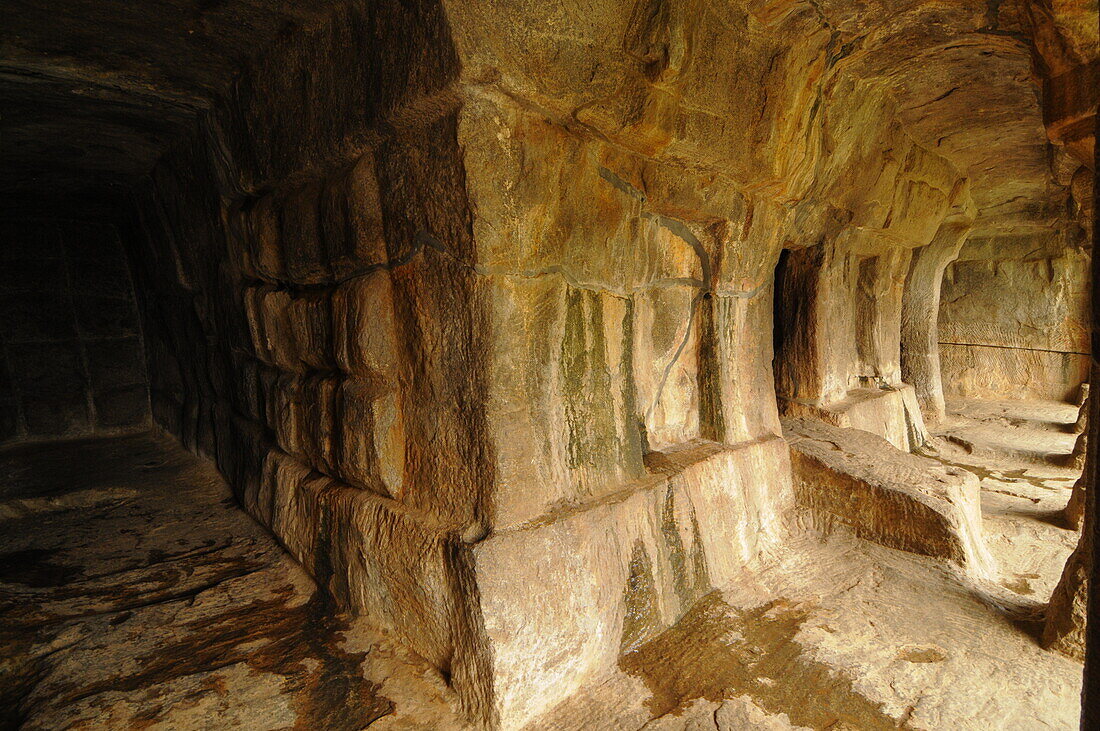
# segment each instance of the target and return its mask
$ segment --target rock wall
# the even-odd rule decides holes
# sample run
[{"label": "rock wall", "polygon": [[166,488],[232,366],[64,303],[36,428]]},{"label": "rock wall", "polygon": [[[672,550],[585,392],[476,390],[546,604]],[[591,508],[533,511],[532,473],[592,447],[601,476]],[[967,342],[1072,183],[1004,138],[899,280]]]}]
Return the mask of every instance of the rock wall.
[{"label": "rock wall", "polygon": [[[790,457],[778,420],[782,408],[877,433],[904,450],[924,440],[917,391],[903,379],[903,319],[907,287],[934,302],[938,276],[913,276],[915,258],[973,206],[964,173],[911,136],[865,48],[859,52],[811,8],[648,2],[608,5],[424,1],[339,5],[319,22],[296,29],[251,63],[193,132],[161,160],[140,193],[127,230],[143,307],[156,422],[217,462],[242,501],[343,605],[408,642],[457,688],[471,721],[515,727],[536,718],[691,607],[698,598],[781,546],[792,500]],[[935,312],[926,306],[911,313],[925,325],[918,336],[935,343]]]},{"label": "rock wall", "polygon": [[0,442],[23,439],[42,439],[116,433],[149,425],[149,405],[144,354],[129,272],[115,227],[42,218],[38,220],[11,220],[0,226]]},{"label": "rock wall", "polygon": [[1089,356],[1089,253],[1079,243],[1048,239],[1038,236],[971,238],[945,273],[940,308],[940,351],[943,382],[947,395],[974,398],[1039,398],[1075,400],[1080,384],[1088,380]]}]

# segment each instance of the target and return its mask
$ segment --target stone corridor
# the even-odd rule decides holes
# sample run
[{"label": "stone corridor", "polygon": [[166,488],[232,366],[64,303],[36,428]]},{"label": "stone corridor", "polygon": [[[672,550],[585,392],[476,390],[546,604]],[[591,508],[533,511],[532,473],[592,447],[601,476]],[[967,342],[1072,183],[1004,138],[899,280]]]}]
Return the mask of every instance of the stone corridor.
[{"label": "stone corridor", "polygon": [[0,516],[0,634],[6,651],[0,669],[0,722],[10,728],[264,728],[359,729],[383,717],[396,728],[456,727],[445,684],[423,663],[373,632],[352,629],[311,579],[267,533],[236,506],[230,489],[209,464],[189,454],[165,436],[139,435],[10,448],[0,451]]},{"label": "stone corridor", "polygon": [[[465,728],[457,698],[440,672],[398,644],[342,615],[294,561],[236,505],[229,488],[209,464],[186,453],[165,436],[139,435],[0,449],[0,637],[10,650],[0,668],[0,692],[7,715],[0,720],[11,728],[213,728],[380,729]],[[626,652],[617,665],[529,726],[536,729],[829,728],[1074,728],[1081,665],[1036,644],[1041,614],[1077,535],[1044,520],[1067,501],[1074,470],[1037,461],[1014,462],[1003,446],[1050,449],[1053,457],[1072,450],[1073,434],[1049,429],[1077,412],[1063,404],[966,402],[951,405],[974,420],[951,426],[955,435],[984,429],[1001,452],[969,462],[982,472],[984,535],[1001,569],[994,579],[980,583],[944,563],[862,542],[843,526],[826,535],[807,527],[792,529],[781,553],[749,566],[730,585],[705,596],[675,625]]]},{"label": "stone corridor", "polygon": [[0,728],[623,728],[995,729],[1100,727],[1100,624],[1089,624],[1100,398],[1087,396],[1100,371],[1094,238],[1100,23],[1095,0],[624,0],[147,0],[0,0]]}]

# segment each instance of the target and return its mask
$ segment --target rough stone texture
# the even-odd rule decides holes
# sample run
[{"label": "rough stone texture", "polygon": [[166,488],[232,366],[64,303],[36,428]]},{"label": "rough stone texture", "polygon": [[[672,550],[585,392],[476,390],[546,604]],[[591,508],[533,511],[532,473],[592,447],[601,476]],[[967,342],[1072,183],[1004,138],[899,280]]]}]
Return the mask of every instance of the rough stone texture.
[{"label": "rough stone texture", "polygon": [[149,404],[145,360],[130,276],[117,233],[112,226],[49,220],[12,220],[0,228],[0,442],[30,438],[38,439],[114,433],[149,425]]},{"label": "rough stone texture", "polygon": [[841,527],[827,539],[810,535],[790,541],[779,560],[752,573],[707,601],[670,630],[624,658],[620,672],[560,705],[546,722],[534,728],[568,731],[592,728],[726,729],[926,729],[1051,728],[1071,731],[1080,727],[1081,664],[1057,653],[1043,651],[1030,633],[1006,617],[996,598],[965,588],[938,561],[852,539]]},{"label": "rough stone texture", "polygon": [[939,344],[939,316],[944,270],[950,262],[956,259],[970,231],[973,220],[973,209],[954,212],[944,221],[931,243],[913,252],[907,284],[903,297],[903,307],[901,329],[901,365],[903,378],[913,385],[920,410],[926,423],[935,424],[946,416]]},{"label": "rough stone texture", "polygon": [[885,439],[892,447],[907,452],[917,450],[927,442],[928,435],[913,387],[905,383],[892,387],[870,388],[857,388],[848,391],[843,399],[824,405],[791,401],[785,403],[785,416],[789,418],[807,417],[816,419],[835,426],[869,432]]},{"label": "rough stone texture", "polygon": [[[1090,586],[1093,581],[1094,556],[1095,491],[1097,464],[1097,444],[1096,431],[1082,431],[1075,442],[1075,453],[1082,444],[1084,449],[1083,471],[1074,484],[1071,496],[1061,516],[1069,526],[1082,532],[1076,548],[1067,561],[1061,577],[1049,603],[1042,638],[1043,645],[1081,661],[1086,660],[1086,631]],[[1100,417],[1100,405],[1095,397],[1090,397],[1091,383],[1079,411],[1082,415],[1088,410],[1085,421],[1095,425]],[[1095,383],[1100,371],[1094,364],[1091,382]]]},{"label": "rough stone texture", "polygon": [[[1093,228],[1094,134],[1100,49],[1095,30],[1096,7],[1072,2],[1024,2],[1018,7],[1019,19],[1030,29],[1035,55],[1035,73],[1042,81],[1042,115],[1046,133],[1053,143],[1049,164],[1055,187],[1042,198],[1051,209],[1062,205],[1067,213],[1056,226],[1008,227],[993,231],[979,224],[961,253],[959,262],[949,267],[941,303],[941,356],[945,387],[956,396],[992,398],[1017,397],[1072,399],[1079,384],[1088,378],[1090,274],[1088,260]],[[1038,213],[1043,204],[1025,195],[1014,200]],[[1036,291],[1049,293],[1037,298],[1024,294]]]},{"label": "rough stone texture", "polygon": [[[601,643],[571,661],[569,634],[557,638],[551,666],[526,649],[539,635],[507,637],[499,629],[527,615],[546,586],[562,593],[562,605],[546,621],[560,623],[586,600],[586,584],[618,594],[628,582],[636,535],[654,552],[657,539],[630,528],[665,504],[669,490],[647,452],[680,453],[700,439],[746,455],[758,474],[774,475],[742,497],[736,459],[709,457],[701,467],[725,490],[704,490],[708,515],[725,515],[719,522],[699,521],[700,563],[718,577],[766,547],[767,539],[740,549],[743,531],[763,533],[786,501],[787,470],[770,373],[772,274],[781,247],[826,236],[832,259],[823,281],[846,297],[817,301],[836,315],[820,347],[832,402],[867,384],[888,386],[881,407],[850,409],[853,425],[879,424],[904,448],[920,441],[906,425],[900,366],[900,313],[911,248],[927,244],[952,205],[962,177],[945,159],[918,146],[894,120],[890,97],[837,70],[813,81],[836,90],[828,106],[837,124],[857,123],[851,103],[858,102],[871,137],[855,148],[832,139],[822,117],[806,113],[807,91],[794,86],[775,96],[754,126],[775,150],[801,137],[771,125],[794,118],[811,136],[799,144],[824,172],[813,181],[788,150],[767,169],[714,151],[739,148],[734,126],[715,127],[714,113],[746,118],[713,91],[725,82],[706,76],[709,56],[685,66],[679,84],[690,103],[672,105],[642,67],[608,66],[637,84],[593,105],[571,97],[569,77],[589,72],[565,64],[555,87],[510,48],[519,38],[483,34],[484,7],[389,6],[343,8],[326,24],[280,45],[277,65],[255,64],[190,139],[157,167],[133,226],[154,373],[153,400],[158,422],[219,462],[248,507],[349,607],[397,634],[452,677],[471,717],[507,725],[548,707],[507,680],[540,673],[565,693],[613,658],[624,610],[589,617]],[[575,513],[595,522],[586,531],[617,536],[610,548],[576,565],[577,576],[521,581],[512,554],[544,554]],[[830,69],[828,37],[814,19],[796,14],[768,31],[729,29],[741,59],[779,53],[784,36],[809,34],[807,45],[775,63]],[[646,20],[610,9],[591,32],[613,26],[633,43],[690,18]],[[424,39],[425,52],[394,60],[353,32],[360,28]],[[703,498],[689,490],[675,501],[676,530],[693,537],[691,513]],[[872,187],[858,192],[842,183],[870,163],[886,170]],[[362,85],[317,60],[335,54],[366,74]],[[286,120],[277,103],[284,98],[325,100]],[[635,119],[625,100],[653,94],[653,117]],[[660,596],[675,596],[676,572],[662,568],[654,578]],[[691,604],[682,598],[662,608],[659,624],[671,622]],[[595,507],[624,492],[638,494],[614,510]],[[525,29],[544,9],[515,7]],[[287,66],[319,70],[302,81]],[[506,536],[518,549],[491,551]],[[447,54],[447,20],[458,35]]]},{"label": "rough stone texture", "polygon": [[[1058,253],[1054,243],[1044,245],[1033,237],[1017,240],[971,238],[956,261],[949,266],[943,281],[940,318],[940,349],[943,380],[951,396],[973,398],[1043,398],[1073,400],[1081,384],[1088,379],[1089,357],[1089,260],[1087,254],[1077,249]],[[1024,294],[1042,291],[1041,298]]]},{"label": "rough stone texture", "polygon": [[945,466],[933,460],[894,449],[880,437],[858,429],[839,428],[808,419],[784,419],[784,433],[791,447],[796,502],[821,529],[828,531],[836,522],[850,527],[857,536],[893,548],[945,559],[960,565],[977,578],[989,578],[997,570],[983,542],[978,478],[964,469]]},{"label": "rough stone texture", "polygon": [[[174,728],[318,728],[461,729],[454,693],[432,665],[337,612],[300,567],[258,526],[232,505],[232,492],[211,468],[158,436],[9,447],[0,454],[0,522],[0,640],[9,651],[0,663],[0,708],[28,728],[164,726]],[[639,633],[610,674],[599,675],[527,728],[540,729],[827,728],[843,721],[858,728],[1075,728],[1081,665],[1056,653],[1046,653],[984,596],[969,589],[936,562],[855,539],[838,524],[830,535],[790,535],[760,562],[744,565],[725,591],[706,594],[671,627]],[[673,452],[663,468],[680,496],[694,467]],[[650,530],[654,558],[675,558],[674,532]],[[637,581],[633,596],[658,612],[676,597],[648,594],[646,581]],[[1035,521],[1010,510],[1005,517],[1019,526]],[[555,566],[554,558],[537,556],[530,563]],[[539,602],[557,601],[560,592],[545,592]],[[681,534],[682,545],[694,554],[688,534]],[[625,604],[625,592],[607,606]],[[587,519],[571,515],[575,528]]]},{"label": "rough stone texture", "polygon": [[[1,92],[18,113],[2,122],[21,144],[4,153],[19,192],[140,177],[121,208],[144,321],[154,419],[189,448],[214,460],[247,510],[276,535],[339,604],[408,644],[449,679],[470,723],[513,727],[587,682],[628,646],[694,611],[702,592],[779,545],[791,474],[778,415],[811,415],[859,441],[867,429],[903,451],[926,443],[920,408],[939,418],[936,365],[938,276],[966,227],[977,250],[1014,240],[1011,281],[1046,290],[1066,280],[1065,317],[1082,282],[1069,264],[1064,278],[1032,276],[1034,260],[1069,261],[1080,250],[1082,177],[1062,156],[1054,167],[1032,62],[1038,50],[1044,78],[1071,72],[1096,56],[1081,28],[1081,17],[1017,2],[988,5],[714,2],[563,3],[429,0],[287,4],[234,0],[193,8],[159,1],[139,18],[126,4],[67,1],[56,25],[25,7],[5,45]],[[940,555],[956,555],[946,529],[929,520]],[[53,114],[44,128],[35,95],[50,114],[74,103],[84,115]],[[118,43],[91,43],[89,33],[118,30]],[[1041,380],[1071,387],[1072,368]],[[1041,257],[1023,245],[1044,236]],[[938,323],[965,329],[965,314]],[[81,130],[101,126],[100,145]]]},{"label": "rough stone texture", "polygon": [[157,727],[179,729],[224,728],[272,729],[461,728],[453,695],[442,677],[422,659],[337,614],[329,598],[259,525],[233,505],[232,492],[210,465],[186,453],[164,436],[141,435],[43,445],[11,445],[0,451],[0,645],[0,726],[25,729]]},{"label": "rough stone texture", "polygon": [[1043,627],[1042,642],[1044,647],[1055,650],[1083,662],[1086,655],[1086,627],[1088,615],[1088,600],[1093,561],[1093,539],[1088,525],[1083,531],[1080,542],[1067,561],[1061,579],[1052,596],[1047,611],[1047,620]]},{"label": "rough stone texture", "polygon": [[502,718],[517,727],[536,719],[613,667],[619,655],[647,641],[680,618],[707,593],[730,582],[760,558],[779,549],[786,534],[782,523],[790,509],[787,446],[782,437],[772,437],[731,447],[703,441],[646,456],[652,475],[621,492],[584,507],[562,510],[527,525],[493,534],[472,550],[487,641],[494,659],[494,692]]},{"label": "rough stone texture", "polygon": [[928,452],[942,463],[970,471],[981,477],[983,526],[987,546],[999,565],[998,591],[1009,590],[1014,598],[995,600],[1015,608],[1015,613],[1032,617],[1038,635],[1043,646],[1061,651],[1079,661],[1084,658],[1085,598],[1087,594],[1089,535],[1083,528],[1075,502],[1087,496],[1082,483],[1091,479],[1088,467],[1083,474],[1070,458],[1077,440],[1074,434],[1080,415],[1080,407],[1057,401],[1002,401],[948,400],[948,418],[939,425]]},{"label": "rough stone texture", "polygon": [[981,480],[982,522],[986,545],[1000,567],[992,592],[1009,590],[1014,613],[1036,618],[1044,611],[1062,572],[1081,535],[1060,518],[1080,471],[1065,464],[1075,442],[1071,430],[1077,410],[1073,405],[1055,401],[1002,401],[949,400],[947,418],[938,427],[924,453],[940,462],[975,473]]}]

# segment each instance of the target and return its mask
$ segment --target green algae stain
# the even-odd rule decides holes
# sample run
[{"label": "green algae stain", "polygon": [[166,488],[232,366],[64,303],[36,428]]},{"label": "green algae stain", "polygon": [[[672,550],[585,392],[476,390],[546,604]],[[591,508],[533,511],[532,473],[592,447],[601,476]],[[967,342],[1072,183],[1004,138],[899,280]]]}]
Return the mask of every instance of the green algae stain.
[{"label": "green algae stain", "polygon": [[571,468],[599,467],[618,462],[617,433],[612,386],[604,329],[604,306],[598,294],[570,288],[566,296],[565,328],[561,356],[561,384],[565,402],[568,463]]},{"label": "green algae stain", "polygon": [[620,653],[625,653],[635,648],[656,633],[660,625],[659,601],[653,571],[652,562],[641,539],[637,539],[633,546],[627,581],[624,589],[623,600],[625,608],[620,646]]}]

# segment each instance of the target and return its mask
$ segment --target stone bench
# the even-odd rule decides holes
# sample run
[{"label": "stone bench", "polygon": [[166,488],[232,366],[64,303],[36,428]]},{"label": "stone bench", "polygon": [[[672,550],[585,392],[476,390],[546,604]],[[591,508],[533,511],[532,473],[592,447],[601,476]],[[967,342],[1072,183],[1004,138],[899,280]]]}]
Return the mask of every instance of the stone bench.
[{"label": "stone bench", "polygon": [[858,429],[838,427],[815,419],[783,419],[783,430],[791,449],[795,498],[799,508],[809,516],[815,527],[829,532],[837,523],[848,526],[856,536],[888,547],[951,561],[976,577],[990,577],[995,567],[981,536],[980,480],[970,472],[897,449],[880,436]]}]

